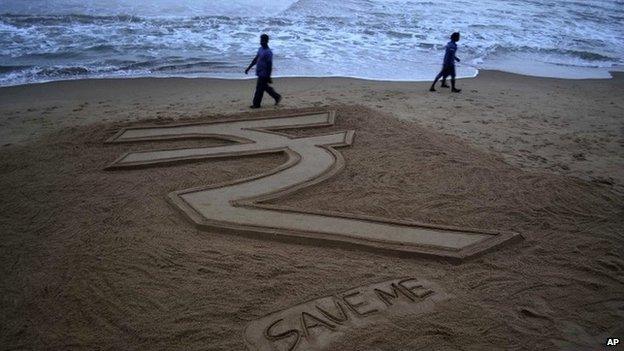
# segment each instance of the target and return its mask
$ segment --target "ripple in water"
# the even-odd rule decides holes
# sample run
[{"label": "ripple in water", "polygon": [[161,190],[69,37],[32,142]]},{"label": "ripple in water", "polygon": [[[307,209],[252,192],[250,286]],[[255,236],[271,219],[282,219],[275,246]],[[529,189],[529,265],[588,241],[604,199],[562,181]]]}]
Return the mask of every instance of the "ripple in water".
[{"label": "ripple in water", "polygon": [[528,74],[574,78],[593,77],[608,77],[607,70],[620,68],[624,62],[624,27],[621,20],[624,16],[624,8],[619,1],[553,1],[546,3],[531,0],[495,1],[418,2],[410,0],[348,0],[337,2],[330,0],[278,0],[270,6],[259,5],[267,2],[244,0],[206,2],[198,0],[110,1],[34,0],[30,1],[8,0],[0,4],[0,50],[0,86],[54,80],[96,77],[151,76],[204,76],[228,78],[244,78],[242,71],[257,49],[258,35],[263,32],[270,33],[275,57],[275,74],[279,76],[351,76],[375,79],[400,80],[430,80],[439,68],[445,44],[450,33],[459,29],[463,36],[458,54],[462,61],[458,68],[460,76],[473,76],[478,68],[491,68]]}]

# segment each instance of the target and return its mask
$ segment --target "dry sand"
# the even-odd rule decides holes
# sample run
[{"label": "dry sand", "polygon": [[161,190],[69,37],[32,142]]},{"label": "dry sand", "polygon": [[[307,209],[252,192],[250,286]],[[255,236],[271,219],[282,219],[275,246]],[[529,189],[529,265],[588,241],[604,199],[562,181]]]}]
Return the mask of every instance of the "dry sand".
[{"label": "dry sand", "polygon": [[458,95],[426,92],[426,83],[371,82],[349,79],[279,79],[275,86],[287,96],[284,107],[268,108],[253,114],[278,115],[329,104],[339,112],[336,127],[288,132],[297,136],[333,130],[356,129],[355,145],[341,150],[348,165],[337,177],[275,202],[304,209],[328,210],[450,225],[521,232],[525,240],[461,264],[328,245],[300,244],[197,230],[165,201],[167,192],[244,177],[273,168],[285,160],[282,155],[260,156],[111,172],[101,170],[125,151],[224,143],[204,140],[107,145],[102,142],[124,126],[136,125],[136,120],[209,120],[244,111],[253,82],[247,81],[160,79],[77,81],[0,89],[1,164],[0,277],[0,344],[2,349],[188,349],[243,350],[242,332],[247,323],[273,311],[374,282],[412,275],[436,283],[452,296],[426,315],[390,316],[390,321],[350,331],[347,337],[332,346],[335,350],[498,349],[596,349],[610,337],[624,336],[624,217],[622,127],[624,81],[621,75],[612,80],[570,81],[524,77],[489,71],[475,79],[459,81],[465,91]]}]

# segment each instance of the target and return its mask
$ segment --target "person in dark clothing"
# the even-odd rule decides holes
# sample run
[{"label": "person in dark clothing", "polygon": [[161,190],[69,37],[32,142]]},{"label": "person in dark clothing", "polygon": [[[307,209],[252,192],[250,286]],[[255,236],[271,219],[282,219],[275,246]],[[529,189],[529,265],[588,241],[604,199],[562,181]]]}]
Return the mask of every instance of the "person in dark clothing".
[{"label": "person in dark clothing", "polygon": [[273,55],[271,50],[268,45],[269,37],[266,33],[260,36],[260,42],[261,46],[253,60],[245,71],[246,75],[255,64],[256,66],[257,84],[251,108],[260,108],[264,92],[266,91],[275,101],[275,105],[279,104],[282,98],[282,96],[275,91],[270,85],[272,82],[271,76],[272,70],[272,59]]},{"label": "person in dark clothing", "polygon": [[460,62],[460,58],[456,57],[457,46],[456,42],[460,40],[460,32],[454,32],[450,38],[451,40],[447,43],[445,53],[442,70],[440,72],[435,78],[430,88],[430,91],[435,91],[435,85],[440,78],[442,78],[441,86],[446,88],[450,87],[446,83],[446,79],[449,75],[451,78],[451,87],[452,92],[460,93],[461,89],[456,89],[455,84],[455,79],[456,75],[455,68],[455,61]]}]

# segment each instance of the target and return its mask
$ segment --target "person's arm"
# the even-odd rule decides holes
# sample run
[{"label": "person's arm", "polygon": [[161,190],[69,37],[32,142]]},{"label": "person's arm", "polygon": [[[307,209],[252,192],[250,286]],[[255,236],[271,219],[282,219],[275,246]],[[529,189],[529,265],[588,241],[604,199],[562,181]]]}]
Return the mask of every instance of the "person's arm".
[{"label": "person's arm", "polygon": [[258,59],[258,55],[256,55],[248,67],[245,71],[245,74],[248,74],[249,70],[257,63]]}]

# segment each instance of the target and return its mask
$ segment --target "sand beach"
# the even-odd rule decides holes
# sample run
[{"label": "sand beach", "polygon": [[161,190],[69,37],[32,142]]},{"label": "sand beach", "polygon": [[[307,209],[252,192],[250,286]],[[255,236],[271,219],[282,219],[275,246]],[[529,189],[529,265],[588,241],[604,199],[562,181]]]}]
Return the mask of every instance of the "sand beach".
[{"label": "sand beach", "polygon": [[[277,78],[274,85],[285,98],[279,107],[266,102],[262,110],[248,110],[255,80],[156,78],[71,80],[0,88],[0,295],[0,349],[244,350],[255,347],[247,337],[248,327],[273,313],[347,292],[362,286],[362,294],[378,283],[398,284],[403,276],[421,280],[436,298],[418,295],[423,304],[404,308],[405,314],[387,307],[365,323],[358,319],[322,325],[295,328],[301,340],[294,349],[362,350],[509,350],[598,349],[611,337],[624,336],[624,108],[624,74],[615,72],[612,79],[572,80],[524,76],[484,70],[475,78],[457,80],[462,93],[428,92],[428,82],[396,82],[341,78]],[[283,152],[111,171],[104,168],[126,151],[231,145],[235,142],[204,138],[108,144],[104,142],[123,128],[281,116],[324,110],[336,111],[335,126],[283,130],[284,134],[299,137],[354,129],[353,144],[340,150],[346,164],[338,174],[317,184],[271,201],[271,205],[456,227],[518,232],[523,238],[462,262],[321,242],[303,242],[213,230],[199,230],[166,200],[168,192],[236,180],[267,171],[287,161]],[[288,349],[288,344],[275,343],[277,349]]]}]

